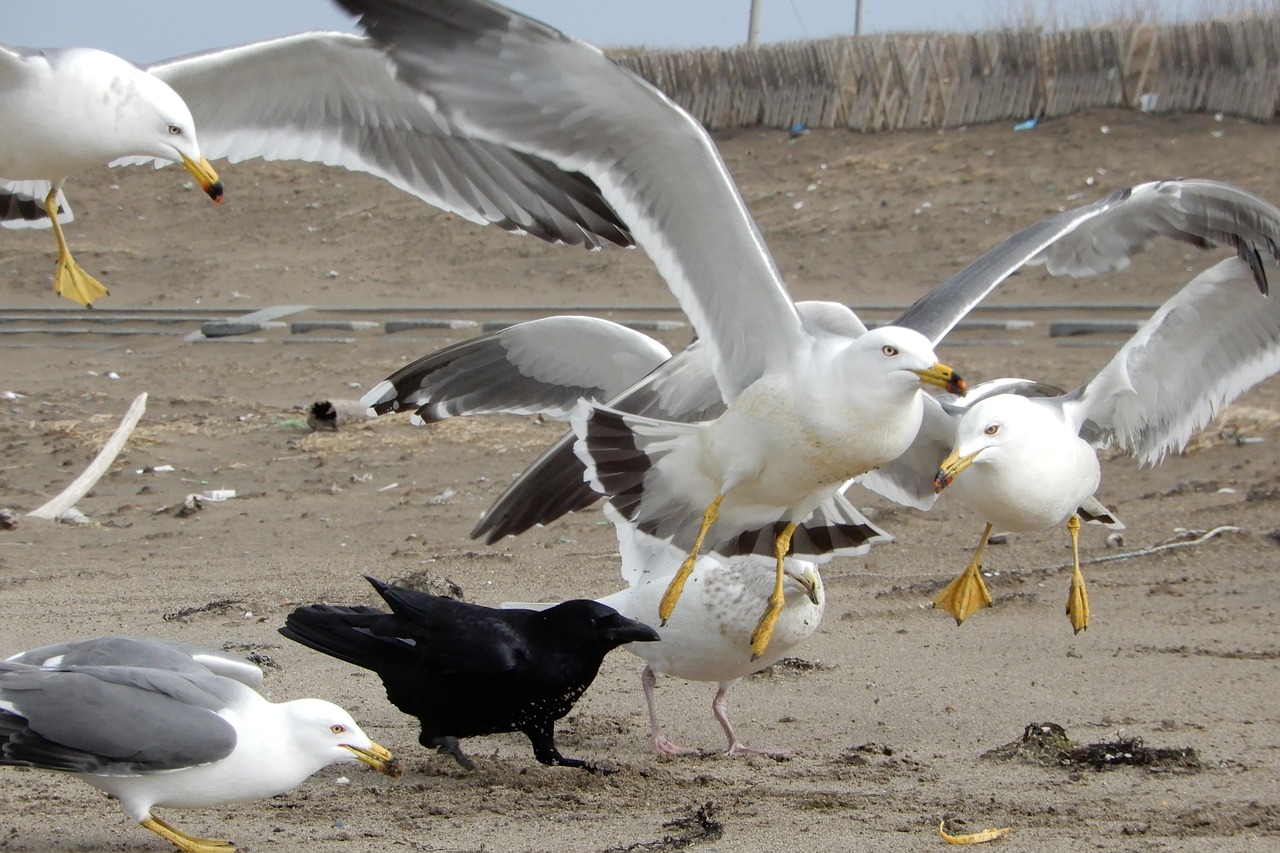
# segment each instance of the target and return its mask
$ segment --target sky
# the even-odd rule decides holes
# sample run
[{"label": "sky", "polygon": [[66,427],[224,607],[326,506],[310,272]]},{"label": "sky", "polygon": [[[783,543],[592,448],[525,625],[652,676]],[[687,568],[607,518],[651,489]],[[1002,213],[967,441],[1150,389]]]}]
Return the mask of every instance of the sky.
[{"label": "sky", "polygon": [[[354,30],[354,22],[327,0],[115,0],[0,0],[0,42],[33,47],[86,46],[104,49],[139,63],[311,29]],[[507,5],[600,47],[632,46],[673,47],[729,46],[745,42],[750,0],[511,0]],[[974,30],[1024,22],[1030,8],[1038,21],[1074,24],[1130,9],[1158,9],[1168,19],[1195,18],[1268,0],[863,0],[863,33],[939,30]],[[760,41],[770,42],[853,34],[855,25],[855,0],[761,0]]]}]

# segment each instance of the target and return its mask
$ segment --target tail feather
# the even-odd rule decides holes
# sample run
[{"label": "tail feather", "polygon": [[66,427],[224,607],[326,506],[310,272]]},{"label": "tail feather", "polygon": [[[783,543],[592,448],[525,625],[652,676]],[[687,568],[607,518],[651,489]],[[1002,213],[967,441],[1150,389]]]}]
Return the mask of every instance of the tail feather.
[{"label": "tail feather", "polygon": [[1077,511],[1082,520],[1088,523],[1099,524],[1111,529],[1118,530],[1124,529],[1125,526],[1112,511],[1094,497],[1090,497],[1083,502]]},{"label": "tail feather", "polygon": [[400,623],[398,617],[370,607],[358,606],[349,607],[317,604],[297,608],[287,617],[285,625],[277,630],[284,636],[307,647],[351,664],[376,671],[388,663],[404,660],[412,654],[413,645],[396,635]]},{"label": "tail feather", "polygon": [[485,513],[470,534],[473,539],[484,538],[485,544],[492,544],[508,535],[517,535],[538,524],[545,524],[570,512],[582,510],[594,504],[602,496],[585,480],[584,467],[574,454],[575,435],[568,433],[549,448],[503,493]]}]

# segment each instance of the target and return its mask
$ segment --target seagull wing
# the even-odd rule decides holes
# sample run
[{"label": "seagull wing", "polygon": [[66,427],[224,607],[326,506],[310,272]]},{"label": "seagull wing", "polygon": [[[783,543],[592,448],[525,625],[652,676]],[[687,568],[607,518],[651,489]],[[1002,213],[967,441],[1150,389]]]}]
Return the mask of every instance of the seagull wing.
[{"label": "seagull wing", "polygon": [[[1280,298],[1260,294],[1256,286],[1256,270],[1249,261],[1232,257],[1202,272],[1168,300],[1094,377],[1064,404],[1072,421],[1081,426],[1081,435],[1096,445],[1115,444],[1150,465],[1160,460],[1166,452],[1181,450],[1194,432],[1208,424],[1226,405],[1250,387],[1280,370]],[[1274,275],[1277,267],[1268,261],[1267,272]]]},{"label": "seagull wing", "polygon": [[399,76],[455,130],[547,159],[566,171],[579,172],[591,179],[648,253],[711,352],[714,371],[724,399],[730,400],[769,368],[784,368],[805,339],[800,319],[758,231],[707,133],[691,116],[642,79],[610,62],[599,50],[499,6],[484,2],[370,4],[348,0],[340,4],[361,17],[366,33],[388,47]]},{"label": "seagull wing", "polygon": [[48,645],[14,655],[6,660],[35,666],[56,667],[91,666],[130,666],[190,673],[197,672],[192,666],[199,666],[217,675],[233,679],[255,689],[263,680],[262,670],[244,657],[183,642],[131,637],[104,637],[84,639]]},{"label": "seagull wing", "polygon": [[[227,158],[234,162],[252,158],[305,160],[370,173],[434,205],[478,223],[488,222],[545,239],[596,248],[606,242],[631,245],[630,235],[587,178],[556,168],[546,161],[484,141],[458,137],[407,88],[393,78],[385,54],[367,39],[344,33],[310,32],[163,61],[147,68],[177,91],[191,110],[204,154],[211,159]],[[132,157],[122,163],[146,162]]]},{"label": "seagull wing", "polygon": [[57,770],[124,776],[177,769],[214,762],[228,756],[236,745],[235,727],[216,713],[230,704],[223,688],[232,683],[206,672],[198,675],[136,667],[114,666],[47,669],[8,662],[0,663],[0,763],[28,765]]},{"label": "seagull wing", "polygon": [[1100,201],[1047,218],[1017,232],[908,308],[894,323],[914,329],[937,343],[993,289],[1026,264],[1044,264],[1050,274],[1082,277],[1127,267],[1131,256],[1161,235],[1202,247],[1224,244],[1232,246],[1251,268],[1258,289],[1265,293],[1268,287],[1261,260],[1264,255],[1280,260],[1280,209],[1243,189],[1216,181],[1191,179],[1153,182],[1122,190]]},{"label": "seagull wing", "polygon": [[521,323],[447,347],[408,364],[372,388],[361,401],[379,415],[414,408],[421,422],[431,423],[456,416],[501,412],[565,417],[579,399],[609,400],[671,357],[667,348],[648,336],[611,321],[589,317],[555,316]]}]

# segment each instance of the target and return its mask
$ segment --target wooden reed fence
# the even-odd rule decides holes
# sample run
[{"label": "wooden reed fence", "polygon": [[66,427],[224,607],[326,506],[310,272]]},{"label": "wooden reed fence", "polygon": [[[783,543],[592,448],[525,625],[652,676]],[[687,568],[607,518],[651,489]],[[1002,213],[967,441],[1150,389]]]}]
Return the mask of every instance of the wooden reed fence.
[{"label": "wooden reed fence", "polygon": [[1268,122],[1275,118],[1280,97],[1280,17],[1257,17],[1164,26],[1126,25],[1066,31],[996,31],[971,34],[894,35],[831,39],[743,48],[682,51],[619,51],[612,58],[659,87],[709,128],[760,126],[786,128],[801,122],[810,127],[879,130],[943,127],[1061,115],[1097,107],[1126,107],[1157,112],[1217,112]]}]

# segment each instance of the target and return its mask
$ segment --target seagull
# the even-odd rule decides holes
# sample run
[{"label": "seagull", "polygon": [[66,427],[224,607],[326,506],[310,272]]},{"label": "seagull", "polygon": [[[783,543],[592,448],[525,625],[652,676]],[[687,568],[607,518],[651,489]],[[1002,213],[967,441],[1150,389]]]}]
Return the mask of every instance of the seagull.
[{"label": "seagull", "polygon": [[541,612],[490,608],[367,579],[392,610],[391,614],[366,606],[347,607],[318,604],[296,608],[279,633],[312,649],[377,673],[387,690],[388,699],[403,712],[420,719],[420,744],[452,756],[463,768],[474,769],[474,763],[459,749],[458,738],[519,730],[528,737],[539,763],[602,771],[606,767],[562,755],[555,745],[554,722],[568,713],[595,678],[605,655],[622,644],[658,640],[655,630],[591,600],[569,601]]},{"label": "seagull", "polygon": [[0,223],[7,227],[52,227],[58,246],[55,291],[86,306],[108,291],[72,260],[61,226],[74,218],[62,190],[67,177],[95,166],[182,162],[214,201],[222,199],[223,187],[209,160],[288,159],[322,163],[369,173],[429,203],[478,223],[488,222],[550,241],[597,248],[605,244],[631,245],[631,237],[588,180],[506,147],[453,134],[444,120],[390,75],[383,53],[366,38],[338,32],[308,32],[171,59],[140,67],[106,52],[88,48],[35,49],[0,45],[0,112],[6,116],[6,132],[0,140]]},{"label": "seagull", "polygon": [[[650,749],[655,755],[695,755],[699,750],[672,743],[663,732],[658,719],[655,691],[657,673],[690,680],[719,682],[712,704],[712,714],[726,735],[728,756],[757,755],[784,759],[790,752],[747,747],[738,737],[728,717],[728,695],[741,679],[770,667],[814,633],[819,626],[827,603],[821,577],[814,562],[787,557],[786,602],[765,657],[752,659],[747,641],[756,623],[759,601],[769,593],[772,581],[759,557],[743,556],[727,559],[713,553],[701,556],[688,582],[683,605],[663,627],[656,624],[656,607],[684,555],[669,544],[643,534],[606,504],[603,511],[614,525],[619,542],[622,575],[629,587],[595,600],[656,629],[659,641],[622,647],[646,661],[640,677],[650,723]],[[507,602],[502,608],[545,610],[551,604]]]},{"label": "seagull", "polygon": [[1156,218],[1143,203],[1126,207],[1129,194],[1025,228],[1014,248],[985,257],[988,267],[970,268],[891,324],[856,336],[813,326],[796,308],[759,233],[708,134],[691,116],[643,80],[610,62],[598,49],[486,0],[339,0],[359,21],[367,35],[385,46],[400,78],[443,115],[455,132],[525,151],[592,180],[657,266],[706,348],[726,411],[714,420],[680,424],[583,402],[570,417],[592,486],[644,532],[670,541],[688,553],[660,606],[660,617],[668,619],[702,548],[730,557],[742,531],[774,525],[775,586],[752,639],[753,653],[762,654],[783,603],[784,560],[797,524],[847,482],[896,458],[911,446],[923,417],[927,385],[958,394],[966,385],[932,350],[947,331],[1004,278],[1064,239],[1075,268],[1127,264],[1129,252],[1158,233],[1202,244],[1217,238],[1255,256],[1258,199],[1241,190],[1215,191],[1202,182],[1172,182],[1137,198],[1163,197]]},{"label": "seagull", "polygon": [[[1206,426],[1225,406],[1254,385],[1280,371],[1280,301],[1259,291],[1259,269],[1233,256],[1198,274],[1161,307],[1093,378],[1068,394],[1030,397],[1007,393],[990,395],[966,408],[956,424],[954,446],[937,467],[932,486],[937,493],[949,487],[987,520],[983,536],[969,566],[939,595],[936,605],[951,612],[959,623],[992,600],[979,572],[983,547],[993,527],[1014,531],[1037,530],[1066,523],[1072,547],[1073,573],[1066,611],[1077,634],[1089,625],[1089,603],[1079,560],[1078,535],[1084,506],[1099,486],[1100,472],[1096,449],[1115,446],[1150,466],[1170,452],[1181,452],[1194,433]],[[1276,271],[1269,258],[1265,266],[1273,276]]]},{"label": "seagull", "polygon": [[211,853],[235,849],[226,840],[189,836],[152,813],[154,807],[201,808],[270,797],[292,790],[317,771],[336,762],[359,761],[395,778],[402,768],[386,749],[372,742],[342,708],[315,698],[272,704],[250,687],[252,665],[200,647],[134,638],[99,638],[45,647],[0,662],[0,764],[69,772],[118,800],[130,817],[187,853]]},{"label": "seagull", "polygon": [[[697,342],[675,355],[649,336],[608,320],[581,316],[554,316],[515,324],[441,349],[409,363],[372,387],[361,400],[371,416],[414,410],[409,420],[420,426],[459,416],[501,413],[566,418],[581,398],[604,401],[618,410],[682,421],[700,421],[725,411],[706,347]],[[601,496],[584,481],[585,468],[573,453],[575,437],[570,431],[543,454],[471,532],[474,539],[489,532],[489,542],[597,501]],[[797,529],[792,538],[792,553],[815,559],[865,554],[873,544],[893,539],[838,493],[818,508]],[[831,302],[797,302],[797,309],[813,325],[857,334],[866,329],[847,306]],[[775,531],[770,528],[743,532],[734,544],[735,553],[773,554]],[[512,516],[499,522],[495,511]],[[525,498],[524,489],[537,491]]]},{"label": "seagull", "polygon": [[[827,603],[821,577],[814,562],[787,557],[785,573],[784,604],[766,653],[758,658],[751,656],[749,639],[757,621],[760,601],[771,592],[772,580],[757,556],[740,556],[726,559],[711,553],[700,557],[688,579],[681,606],[658,631],[660,641],[624,647],[647,661],[640,677],[651,726],[650,749],[660,755],[690,755],[698,750],[671,743],[659,725],[654,688],[659,673],[690,680],[718,682],[711,708],[727,740],[727,756],[764,755],[777,758],[786,757],[789,752],[748,747],[740,741],[728,717],[728,695],[741,679],[768,668],[809,638],[818,629]],[[596,600],[640,621],[652,624],[660,601],[684,556],[667,544],[639,532],[607,505],[605,511],[615,525],[620,547],[622,573],[628,588]]]}]

